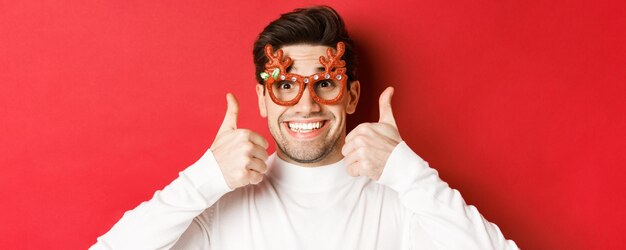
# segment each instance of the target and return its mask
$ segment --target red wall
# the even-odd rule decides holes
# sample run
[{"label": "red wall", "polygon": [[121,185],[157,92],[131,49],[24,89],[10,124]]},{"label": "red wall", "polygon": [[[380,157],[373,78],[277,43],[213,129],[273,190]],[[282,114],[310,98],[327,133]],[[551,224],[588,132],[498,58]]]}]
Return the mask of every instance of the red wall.
[{"label": "red wall", "polygon": [[[388,84],[396,87],[393,106],[402,136],[414,150],[439,170],[442,178],[461,191],[468,203],[476,205],[486,218],[499,225],[506,236],[525,249],[624,249],[625,185],[625,146],[626,18],[622,1],[473,1],[399,1],[392,3],[356,1],[328,1],[342,14],[361,52],[363,97],[353,123],[377,120],[377,96]],[[0,241],[1,249],[87,248],[126,212],[174,179],[178,172],[194,162],[209,147],[225,112],[225,92],[233,92],[241,102],[240,126],[255,130],[270,138],[263,119],[259,118],[255,97],[251,44],[264,26],[280,14],[314,2],[289,1],[277,6],[274,1],[218,1],[0,1],[0,190],[1,194]]]}]

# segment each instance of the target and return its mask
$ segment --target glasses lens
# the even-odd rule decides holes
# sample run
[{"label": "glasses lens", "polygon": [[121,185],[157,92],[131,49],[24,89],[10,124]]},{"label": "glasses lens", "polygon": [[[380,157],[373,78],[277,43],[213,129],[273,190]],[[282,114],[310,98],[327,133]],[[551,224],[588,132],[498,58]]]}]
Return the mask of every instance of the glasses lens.
[{"label": "glasses lens", "polygon": [[324,100],[332,100],[338,96],[340,94],[341,90],[341,83],[337,81],[331,80],[320,80],[322,81],[315,82],[313,87],[316,95],[320,98]]},{"label": "glasses lens", "polygon": [[276,98],[281,101],[290,101],[297,97],[299,90],[300,92],[300,85],[297,83],[292,81],[282,80],[283,81],[278,81],[272,84],[271,90]]}]

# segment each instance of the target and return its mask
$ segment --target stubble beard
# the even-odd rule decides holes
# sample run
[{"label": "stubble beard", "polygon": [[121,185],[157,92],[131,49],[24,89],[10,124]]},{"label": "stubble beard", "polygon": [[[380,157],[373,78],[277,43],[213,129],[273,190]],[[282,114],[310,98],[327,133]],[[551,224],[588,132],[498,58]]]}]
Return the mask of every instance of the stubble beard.
[{"label": "stubble beard", "polygon": [[289,135],[281,131],[281,122],[279,122],[277,126],[270,126],[270,131],[280,151],[288,158],[296,162],[305,164],[318,162],[326,158],[330,153],[334,151],[340,138],[341,134],[340,132],[330,135],[333,137],[328,138],[330,131],[325,134],[319,136],[324,137],[310,142],[296,142],[288,140]]}]

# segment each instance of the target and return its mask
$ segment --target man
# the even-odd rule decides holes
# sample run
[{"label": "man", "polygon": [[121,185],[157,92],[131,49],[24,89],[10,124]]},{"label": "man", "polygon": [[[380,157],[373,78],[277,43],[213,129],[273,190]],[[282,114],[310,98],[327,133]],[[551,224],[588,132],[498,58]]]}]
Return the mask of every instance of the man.
[{"label": "man", "polygon": [[459,193],[438,178],[437,172],[431,168],[402,141],[391,108],[392,88],[388,88],[379,96],[380,118],[378,122],[362,124],[346,135],[346,115],[355,112],[361,87],[356,74],[356,61],[352,42],[339,15],[330,7],[314,7],[285,14],[267,26],[253,46],[258,84],[256,89],[261,117],[266,117],[270,131],[277,146],[277,153],[267,157],[268,142],[256,132],[237,128],[239,105],[232,93],[227,95],[228,106],[224,120],[209,151],[149,201],[128,212],[109,232],[99,238],[93,249],[388,249],[517,249],[515,243],[504,238],[497,226],[486,221],[474,207],[466,205]]}]

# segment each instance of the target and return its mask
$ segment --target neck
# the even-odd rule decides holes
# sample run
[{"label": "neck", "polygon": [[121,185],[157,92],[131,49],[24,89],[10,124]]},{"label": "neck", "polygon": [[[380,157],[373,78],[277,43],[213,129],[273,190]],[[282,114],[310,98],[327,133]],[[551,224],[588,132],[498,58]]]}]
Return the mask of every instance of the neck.
[{"label": "neck", "polygon": [[313,162],[300,162],[293,159],[287,155],[279,149],[278,151],[277,149],[277,156],[282,160],[288,163],[299,166],[304,167],[317,167],[324,166],[338,162],[344,158],[345,157],[341,154],[340,150],[334,150],[332,151],[327,155],[317,161]]},{"label": "neck", "polygon": [[268,159],[268,172],[266,173],[275,183],[286,187],[292,191],[312,193],[325,192],[344,185],[348,182],[354,180],[346,171],[345,166],[341,160],[332,164],[315,167],[302,167],[301,164],[292,164],[281,159],[275,154]]}]

